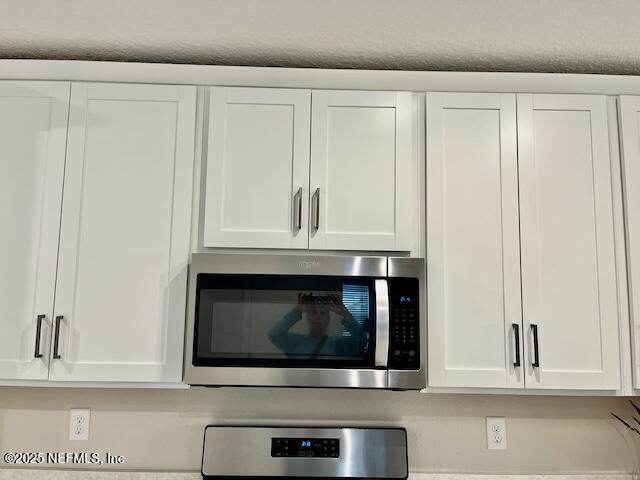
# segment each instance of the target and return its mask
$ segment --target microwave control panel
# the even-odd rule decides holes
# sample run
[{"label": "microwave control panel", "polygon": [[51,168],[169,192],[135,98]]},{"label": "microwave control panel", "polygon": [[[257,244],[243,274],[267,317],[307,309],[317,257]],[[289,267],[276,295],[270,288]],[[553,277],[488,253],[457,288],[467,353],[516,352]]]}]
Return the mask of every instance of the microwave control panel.
[{"label": "microwave control panel", "polygon": [[414,370],[420,367],[419,301],[419,279],[405,278],[394,278],[389,280],[389,293],[390,297],[389,312],[390,331],[389,348],[389,368]]},{"label": "microwave control panel", "polygon": [[335,438],[272,438],[271,451],[271,456],[274,457],[333,458],[339,458],[340,454],[340,446],[339,439]]}]

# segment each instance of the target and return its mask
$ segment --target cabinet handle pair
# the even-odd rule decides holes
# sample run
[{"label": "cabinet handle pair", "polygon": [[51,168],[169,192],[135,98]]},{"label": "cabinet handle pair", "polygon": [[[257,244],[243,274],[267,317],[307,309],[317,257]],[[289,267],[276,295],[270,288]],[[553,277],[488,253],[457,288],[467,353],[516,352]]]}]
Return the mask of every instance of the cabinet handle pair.
[{"label": "cabinet handle pair", "polygon": [[[302,187],[300,187],[294,196],[293,201],[293,208],[294,230],[296,232],[302,228]],[[313,224],[313,228],[316,232],[319,228],[320,218],[320,207],[319,203],[320,197],[320,188],[317,188],[312,197],[312,215],[314,220]]]},{"label": "cabinet handle pair", "polygon": [[[36,338],[34,356],[36,358],[42,358],[43,356],[41,349],[41,341],[42,323],[46,316],[47,315],[41,314],[37,316]],[[54,348],[53,355],[53,359],[59,359],[62,357],[59,353],[59,344],[60,324],[64,317],[65,316],[56,316],[55,319]]]},{"label": "cabinet handle pair", "polygon": [[[537,368],[540,366],[539,359],[538,332],[538,324],[532,324],[530,325],[533,337],[534,349],[534,360],[532,363],[532,367]],[[521,367],[520,354],[520,345],[519,324],[513,323],[512,325],[514,333],[515,341],[515,361],[513,364],[514,367]]]}]

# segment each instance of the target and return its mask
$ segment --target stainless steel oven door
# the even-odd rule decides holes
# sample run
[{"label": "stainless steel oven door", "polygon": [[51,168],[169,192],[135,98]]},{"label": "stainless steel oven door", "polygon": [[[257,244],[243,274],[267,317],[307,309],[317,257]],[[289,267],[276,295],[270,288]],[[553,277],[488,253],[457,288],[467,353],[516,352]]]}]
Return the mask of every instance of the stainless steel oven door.
[{"label": "stainless steel oven door", "polygon": [[[388,354],[389,324],[386,257],[357,257],[225,254],[195,254],[192,258],[188,305],[188,316],[185,352],[185,382],[192,385],[221,386],[279,386],[302,387],[379,388],[388,388]],[[347,356],[332,362],[320,355],[320,360],[306,363],[296,359],[295,352],[287,351],[287,355],[263,354],[254,344],[264,338],[264,334],[244,341],[253,344],[246,351],[236,346],[234,352],[241,351],[242,355],[225,358],[223,345],[207,358],[199,353],[198,331],[202,334],[202,324],[198,325],[198,305],[201,301],[203,281],[218,282],[214,295],[219,304],[235,302],[234,309],[253,308],[249,303],[262,295],[269,303],[257,305],[255,309],[270,311],[279,308],[278,299],[273,297],[294,294],[280,291],[266,293],[255,287],[254,283],[269,283],[268,275],[276,275],[290,283],[310,281],[314,278],[328,278],[327,282],[342,282],[343,293],[346,284],[353,292],[356,304],[350,311],[357,317],[359,313],[375,322],[375,330],[364,344],[370,346],[351,358]],[[251,287],[236,295],[238,299],[228,298],[218,299],[225,287],[243,279],[250,281]],[[203,336],[208,341],[236,322],[230,320],[235,314],[231,313],[216,325],[210,326]],[[358,308],[366,309],[368,304],[357,295],[371,295],[369,314],[359,312]],[[233,343],[240,334],[231,334],[225,343]],[[319,295],[315,299],[332,297],[330,295]],[[244,328],[265,328],[259,325]],[[246,295],[251,297],[252,301],[245,301]],[[329,292],[335,287],[325,287]],[[352,336],[347,331],[345,337]],[[205,350],[211,348],[205,344]]]}]

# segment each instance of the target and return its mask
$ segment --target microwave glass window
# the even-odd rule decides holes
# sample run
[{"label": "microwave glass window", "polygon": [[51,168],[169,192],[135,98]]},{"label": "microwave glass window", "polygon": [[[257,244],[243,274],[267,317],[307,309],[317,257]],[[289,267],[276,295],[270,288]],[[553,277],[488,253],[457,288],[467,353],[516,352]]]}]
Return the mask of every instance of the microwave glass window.
[{"label": "microwave glass window", "polygon": [[303,366],[329,364],[334,367],[370,364],[373,357],[373,341],[375,337],[373,317],[375,301],[372,279],[346,279],[342,277],[241,276],[219,275],[200,275],[198,279],[196,329],[194,364],[210,365]]}]

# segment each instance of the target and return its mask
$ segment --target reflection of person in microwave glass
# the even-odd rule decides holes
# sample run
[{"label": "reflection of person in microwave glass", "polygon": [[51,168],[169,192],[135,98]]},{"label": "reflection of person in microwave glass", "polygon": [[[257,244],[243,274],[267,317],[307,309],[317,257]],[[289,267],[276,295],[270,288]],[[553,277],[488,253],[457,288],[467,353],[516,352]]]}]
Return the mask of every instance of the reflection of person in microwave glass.
[{"label": "reflection of person in microwave glass", "polygon": [[[312,358],[319,356],[352,356],[361,354],[361,328],[344,304],[339,295],[317,296],[299,293],[296,307],[279,321],[269,332],[269,340],[286,354],[293,356],[308,356]],[[344,330],[350,334],[344,337],[328,336],[327,332],[330,324],[331,312],[341,316]],[[305,312],[309,330],[308,334],[291,333],[290,329],[302,319]]]}]

